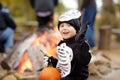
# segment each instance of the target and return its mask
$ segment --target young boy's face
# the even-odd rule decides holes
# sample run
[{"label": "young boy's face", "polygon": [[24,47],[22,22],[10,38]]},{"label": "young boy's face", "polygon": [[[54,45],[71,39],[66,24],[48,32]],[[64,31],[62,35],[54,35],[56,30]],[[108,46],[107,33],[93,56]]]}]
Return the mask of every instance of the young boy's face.
[{"label": "young boy's face", "polygon": [[76,35],[76,31],[74,27],[67,23],[61,23],[59,27],[60,34],[62,35],[63,39],[68,39]]}]

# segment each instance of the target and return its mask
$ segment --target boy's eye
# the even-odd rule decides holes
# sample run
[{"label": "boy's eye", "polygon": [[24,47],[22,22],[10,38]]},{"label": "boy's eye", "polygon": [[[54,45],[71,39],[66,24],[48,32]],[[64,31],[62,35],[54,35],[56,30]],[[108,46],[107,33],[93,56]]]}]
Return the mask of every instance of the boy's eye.
[{"label": "boy's eye", "polygon": [[68,24],[66,25],[70,26],[72,25]]},{"label": "boy's eye", "polygon": [[61,24],[60,27],[64,27],[65,26]]},{"label": "boy's eye", "polygon": [[60,27],[70,27],[71,25],[67,23],[65,24],[66,23],[62,24],[61,23]]}]

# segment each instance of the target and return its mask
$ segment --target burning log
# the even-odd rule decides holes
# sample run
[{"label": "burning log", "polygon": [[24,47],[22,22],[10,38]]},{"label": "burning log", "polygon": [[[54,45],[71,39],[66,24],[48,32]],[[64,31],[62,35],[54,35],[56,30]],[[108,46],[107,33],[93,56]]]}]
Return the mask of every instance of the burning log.
[{"label": "burning log", "polygon": [[19,63],[21,60],[25,52],[27,53],[31,60],[32,64],[32,65],[36,65],[33,67],[34,72],[35,71],[42,68],[43,66],[43,57],[44,55],[42,51],[44,50],[43,47],[44,46],[39,45],[35,45],[31,46],[32,44],[32,43],[36,37],[36,35],[32,35],[31,37],[27,39],[22,43],[18,46],[17,50],[4,60],[1,62],[1,66],[5,69],[10,70],[10,69],[14,69],[18,68]]},{"label": "burning log", "polygon": [[27,54],[29,54],[29,57],[31,61],[33,66],[32,65],[33,71],[38,71],[38,70],[43,68],[44,64],[43,66],[43,58],[45,54],[44,50],[43,52],[44,48],[45,47],[38,45],[34,45],[32,46],[27,49]]},{"label": "burning log", "polygon": [[44,55],[56,57],[56,46],[59,41],[61,38],[60,34],[55,30],[49,29],[44,28],[46,29],[41,29],[42,31],[38,33],[37,31],[37,33],[32,35],[23,41],[24,42],[18,43],[21,45],[18,45],[14,52],[9,55],[9,57],[8,57],[1,62],[1,66],[5,69],[10,70],[17,70],[18,72],[22,72],[23,74],[24,70],[26,72],[30,72],[37,71],[42,69],[44,65],[43,64],[43,59]]}]

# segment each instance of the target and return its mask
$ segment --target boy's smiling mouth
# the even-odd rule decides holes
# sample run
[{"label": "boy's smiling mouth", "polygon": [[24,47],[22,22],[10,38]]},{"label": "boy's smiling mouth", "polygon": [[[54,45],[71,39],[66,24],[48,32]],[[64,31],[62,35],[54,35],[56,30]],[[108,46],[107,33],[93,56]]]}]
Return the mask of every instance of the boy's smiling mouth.
[{"label": "boy's smiling mouth", "polygon": [[65,32],[67,31],[63,32],[63,34],[69,34],[68,30],[67,32]]}]

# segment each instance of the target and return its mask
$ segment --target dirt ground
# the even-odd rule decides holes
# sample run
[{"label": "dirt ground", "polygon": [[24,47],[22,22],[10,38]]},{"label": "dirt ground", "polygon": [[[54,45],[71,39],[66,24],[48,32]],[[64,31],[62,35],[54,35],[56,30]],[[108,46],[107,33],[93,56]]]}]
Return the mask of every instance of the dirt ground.
[{"label": "dirt ground", "polygon": [[107,56],[110,60],[110,62],[114,63],[111,65],[117,68],[115,68],[110,70],[108,74],[103,75],[99,76],[94,75],[90,75],[88,80],[120,80],[120,42],[116,42],[115,40],[112,40],[110,44],[111,44],[110,49],[111,50],[102,50],[97,52],[101,52]]},{"label": "dirt ground", "polygon": [[120,58],[120,47],[117,51],[117,48],[115,51],[114,49],[112,53],[112,51],[108,53],[108,55],[112,60],[113,62],[119,66],[119,69],[113,70],[112,71],[112,72],[107,75],[104,76],[105,80],[120,80],[120,60],[119,62]]}]

